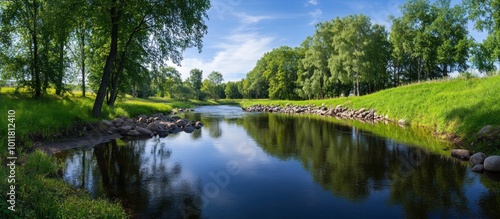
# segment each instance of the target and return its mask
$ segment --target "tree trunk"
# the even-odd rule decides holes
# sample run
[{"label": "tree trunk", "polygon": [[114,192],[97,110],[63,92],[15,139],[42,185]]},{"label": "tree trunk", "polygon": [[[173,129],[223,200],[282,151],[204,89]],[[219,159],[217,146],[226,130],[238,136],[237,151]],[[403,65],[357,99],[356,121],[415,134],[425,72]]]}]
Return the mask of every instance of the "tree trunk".
[{"label": "tree trunk", "polygon": [[62,95],[63,89],[63,85],[64,67],[64,40],[61,40],[60,44],[59,57],[59,71],[57,76],[56,89],[56,94],[60,96]]},{"label": "tree trunk", "polygon": [[111,42],[110,51],[106,60],[105,66],[103,71],[103,75],[101,81],[92,112],[93,116],[97,117],[100,116],[104,100],[106,95],[106,91],[109,81],[114,61],[115,61],[117,53],[118,33],[118,22],[121,16],[121,10],[117,11],[116,6],[116,0],[113,0],[113,5],[110,11],[111,19],[112,23],[111,38]]},{"label": "tree trunk", "polygon": [[[126,48],[125,49],[121,54],[118,68],[114,75],[111,87],[111,92],[110,97],[107,104],[110,106],[114,106],[115,102],[117,98],[119,81],[122,78],[120,77],[122,74],[124,69],[124,65],[126,52]],[[126,47],[127,47],[130,42],[130,39],[125,46]]]},{"label": "tree trunk", "polygon": [[81,32],[80,40],[81,40],[80,44],[81,54],[81,65],[82,73],[81,71],[82,81],[82,96],[85,97],[86,88],[85,81],[85,58],[86,60],[85,53],[85,26],[83,26]]},{"label": "tree trunk", "polygon": [[38,10],[36,2],[36,0],[33,0],[34,13],[33,22],[33,30],[32,34],[33,46],[33,58],[34,58],[33,62],[35,85],[35,96],[36,98],[41,97],[41,87],[40,74],[40,70],[38,64],[38,51],[37,30],[37,15]]},{"label": "tree trunk", "polygon": [[357,96],[360,96],[360,93],[359,86],[360,88],[359,83],[359,75],[357,75],[356,80],[356,88]]}]

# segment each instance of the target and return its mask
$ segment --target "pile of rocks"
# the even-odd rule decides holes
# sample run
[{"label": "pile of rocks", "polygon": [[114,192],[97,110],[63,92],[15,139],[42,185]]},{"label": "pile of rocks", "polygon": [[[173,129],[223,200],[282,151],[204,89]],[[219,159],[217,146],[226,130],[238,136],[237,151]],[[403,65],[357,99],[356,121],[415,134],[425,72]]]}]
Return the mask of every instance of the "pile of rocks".
[{"label": "pile of rocks", "polygon": [[[289,104],[283,107],[276,105],[263,106],[259,104],[245,108],[241,108],[247,112],[269,112],[276,113],[299,114],[313,114],[325,116],[329,116],[342,118],[347,119],[354,119],[366,121],[391,121],[388,116],[378,115],[374,109],[368,109],[362,108],[357,110],[346,107],[339,105],[333,108],[326,107],[323,103],[321,106],[296,106]],[[402,125],[407,125],[407,122],[402,120],[398,122]]]},{"label": "pile of rocks", "polygon": [[171,133],[177,133],[183,131],[188,133],[192,133],[196,129],[200,128],[204,125],[201,121],[196,121],[196,122],[181,118],[177,116],[170,116],[160,113],[149,116],[141,115],[136,118],[129,118],[123,117],[117,118],[111,121],[103,119],[101,123],[107,127],[108,133],[118,133],[125,136],[145,136],[150,137],[155,135],[166,136]]},{"label": "pile of rocks", "polygon": [[494,172],[500,172],[500,156],[496,155],[491,156],[487,157],[484,153],[480,152],[473,154],[472,155],[470,151],[463,149],[452,149],[451,152],[452,156],[459,158],[463,160],[468,160],[472,165],[472,171],[479,172],[487,171]]}]

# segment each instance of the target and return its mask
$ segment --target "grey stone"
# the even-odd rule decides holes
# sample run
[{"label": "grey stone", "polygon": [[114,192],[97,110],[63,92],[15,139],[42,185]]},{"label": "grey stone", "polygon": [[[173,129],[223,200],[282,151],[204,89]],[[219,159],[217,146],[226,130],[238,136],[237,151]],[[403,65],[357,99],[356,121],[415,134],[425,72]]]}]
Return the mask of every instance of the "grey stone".
[{"label": "grey stone", "polygon": [[482,164],[476,164],[472,169],[472,171],[477,172],[483,172],[484,168],[484,165]]},{"label": "grey stone", "polygon": [[185,126],[184,129],[185,132],[187,133],[191,133],[196,129],[192,126]]},{"label": "grey stone", "polygon": [[139,132],[141,134],[139,135],[147,136],[151,136],[153,135],[153,131],[151,131],[151,130],[140,127],[135,127],[135,130]]},{"label": "grey stone", "polygon": [[163,125],[157,122],[153,122],[153,123],[148,124],[147,128],[152,131],[157,132],[157,133],[163,130],[164,130],[164,129]]},{"label": "grey stone", "polygon": [[181,127],[186,126],[186,122],[184,120],[180,119],[175,122],[177,125],[178,126],[183,126]]},{"label": "grey stone", "polygon": [[489,125],[485,126],[482,128],[481,129],[479,132],[479,134],[485,134],[489,132],[493,127],[492,125]]},{"label": "grey stone", "polygon": [[113,120],[113,123],[116,124],[120,123],[120,124],[124,122],[124,120],[120,118],[117,118]]},{"label": "grey stone", "polygon": [[103,124],[109,127],[114,126],[112,122],[108,120],[102,120],[102,124]]},{"label": "grey stone", "polygon": [[484,160],[484,169],[487,171],[496,172],[500,172],[500,156],[496,155],[488,157]]},{"label": "grey stone", "polygon": [[128,125],[124,125],[126,126],[122,126],[117,129],[121,132],[127,132],[131,130],[132,128],[132,126]]},{"label": "grey stone", "polygon": [[483,153],[481,152],[479,152],[474,154],[469,158],[471,159],[469,159],[473,166],[474,165],[479,164],[483,164],[483,163],[487,156]]},{"label": "grey stone", "polygon": [[463,149],[452,149],[451,151],[451,155],[465,160],[469,160],[470,156],[470,151]]},{"label": "grey stone", "polygon": [[131,136],[138,136],[141,134],[136,130],[131,130],[127,132],[126,135]]}]

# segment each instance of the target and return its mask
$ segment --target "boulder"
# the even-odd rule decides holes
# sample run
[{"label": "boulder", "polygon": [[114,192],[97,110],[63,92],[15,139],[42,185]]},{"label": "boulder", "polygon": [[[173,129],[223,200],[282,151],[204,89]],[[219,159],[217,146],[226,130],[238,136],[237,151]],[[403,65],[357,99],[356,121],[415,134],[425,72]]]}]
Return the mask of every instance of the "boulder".
[{"label": "boulder", "polygon": [[178,128],[177,124],[171,122],[167,122],[166,124],[165,122],[165,126],[167,130],[172,131],[179,130],[179,126]]},{"label": "boulder", "polygon": [[127,132],[126,135],[131,136],[140,136],[140,133],[136,130],[131,130]]},{"label": "boulder", "polygon": [[110,127],[114,126],[112,122],[108,120],[102,120],[102,124],[106,125],[106,126]]},{"label": "boulder", "polygon": [[184,120],[180,119],[175,122],[177,126],[182,126],[182,127],[186,126],[186,122]]},{"label": "boulder", "polygon": [[479,152],[474,154],[469,158],[471,159],[469,159],[472,164],[472,165],[483,164],[483,163],[487,156],[483,153],[481,152]]},{"label": "boulder", "polygon": [[477,172],[483,172],[484,168],[483,164],[476,164],[472,169],[472,171]]},{"label": "boulder", "polygon": [[164,129],[163,125],[157,122],[153,122],[153,123],[148,124],[147,128],[152,131],[159,133],[160,131],[164,130]]},{"label": "boulder", "polygon": [[485,126],[482,128],[481,129],[479,132],[479,134],[485,134],[489,132],[490,132],[490,131],[493,127],[492,125],[489,125]]},{"label": "boulder", "polygon": [[500,156],[496,155],[488,157],[484,160],[484,170],[494,172],[500,172]]},{"label": "boulder", "polygon": [[124,131],[125,133],[131,130],[132,128],[132,126],[128,125],[124,125],[126,126],[122,126],[118,128],[119,131],[123,133]]},{"label": "boulder", "polygon": [[139,135],[146,136],[151,136],[153,135],[153,131],[150,130],[145,128],[139,127],[135,127],[135,130],[141,134]]},{"label": "boulder", "polygon": [[138,115],[138,120],[137,121],[141,123],[143,123],[147,122],[148,117],[144,115],[140,115],[139,117]]},{"label": "boulder", "polygon": [[452,149],[451,151],[451,155],[455,157],[457,157],[464,160],[469,160],[470,156],[470,151],[463,149]]},{"label": "boulder", "polygon": [[191,133],[196,129],[194,127],[189,125],[190,126],[186,126],[185,125],[184,130],[186,133]]},{"label": "boulder", "polygon": [[120,124],[124,122],[124,120],[120,118],[117,118],[113,120],[114,125],[115,124],[119,124],[118,123]]}]

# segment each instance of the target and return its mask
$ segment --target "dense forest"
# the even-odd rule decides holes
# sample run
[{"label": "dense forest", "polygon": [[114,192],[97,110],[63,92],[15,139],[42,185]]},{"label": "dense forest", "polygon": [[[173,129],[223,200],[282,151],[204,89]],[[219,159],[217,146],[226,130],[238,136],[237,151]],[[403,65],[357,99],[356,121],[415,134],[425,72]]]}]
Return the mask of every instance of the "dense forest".
[{"label": "dense forest", "polygon": [[[391,29],[372,22],[368,16],[361,14],[337,18],[316,24],[315,33],[305,39],[300,46],[294,48],[283,46],[266,53],[241,81],[223,83],[223,73],[213,71],[204,78],[202,69],[192,69],[189,78],[182,80],[181,75],[175,66],[166,66],[166,59],[179,65],[184,50],[191,47],[197,47],[201,53],[202,39],[208,29],[205,22],[210,4],[209,0],[159,1],[93,0],[11,0],[0,2],[0,86],[15,80],[16,86],[30,89],[35,97],[41,97],[52,87],[59,96],[76,88],[81,90],[84,96],[89,89],[97,94],[93,114],[98,116],[103,103],[112,106],[120,95],[128,94],[139,97],[159,96],[183,99],[234,98],[309,99],[317,99],[351,95],[361,95],[409,83],[447,77],[453,72],[464,72],[470,69],[476,69],[483,73],[496,74],[496,64],[500,59],[500,19],[499,0],[484,1],[464,0],[461,4],[452,5],[450,0],[410,0],[401,6],[401,17],[389,17]],[[489,32],[488,37],[482,42],[476,42],[468,32],[468,22],[473,22],[477,30]]]}]

